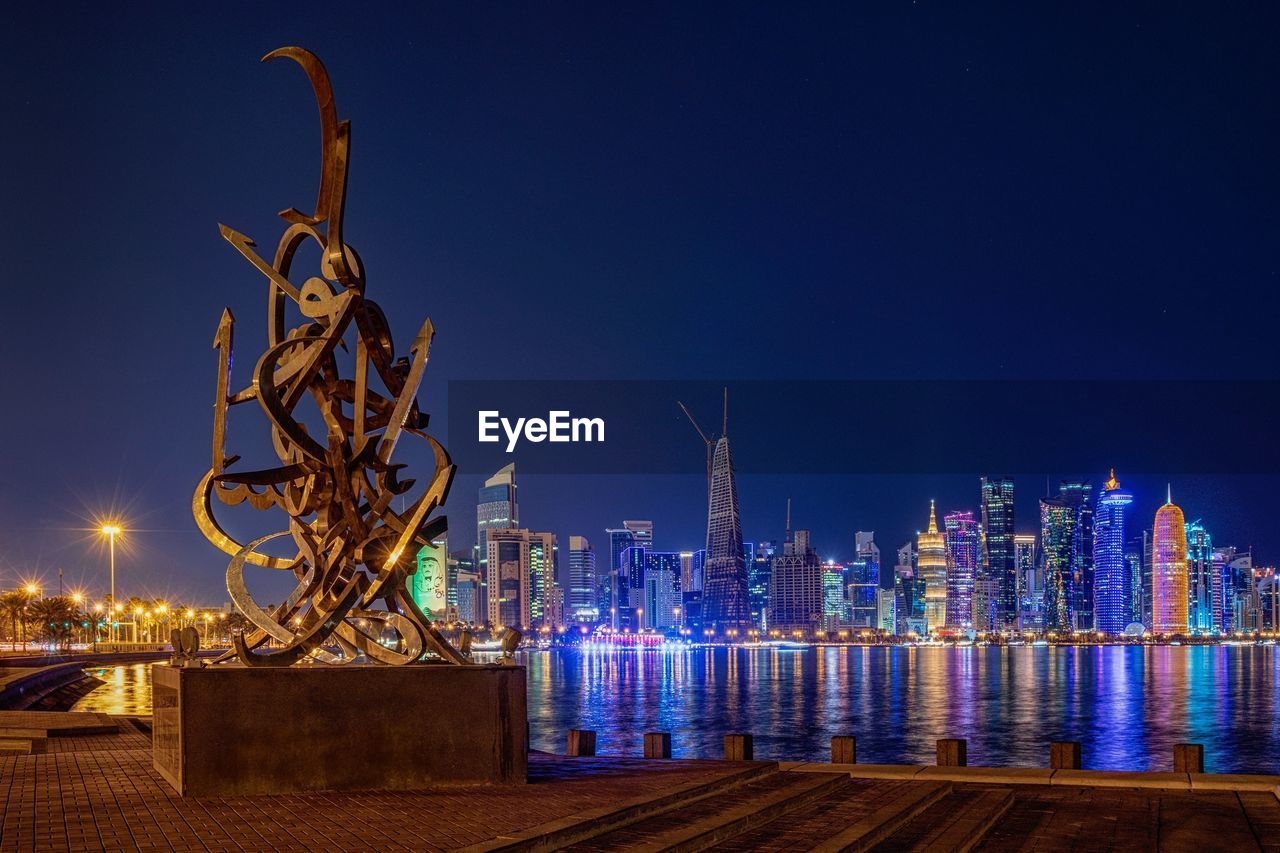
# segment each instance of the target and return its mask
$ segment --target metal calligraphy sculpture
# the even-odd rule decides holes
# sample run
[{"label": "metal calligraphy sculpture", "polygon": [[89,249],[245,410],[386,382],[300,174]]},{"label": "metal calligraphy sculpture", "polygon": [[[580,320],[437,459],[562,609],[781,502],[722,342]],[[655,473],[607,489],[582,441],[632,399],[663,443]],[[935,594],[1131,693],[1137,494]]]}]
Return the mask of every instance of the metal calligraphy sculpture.
[{"label": "metal calligraphy sculpture", "polygon": [[[233,316],[224,310],[213,345],[219,354],[211,466],[193,495],[193,512],[200,529],[213,544],[231,556],[226,579],[232,601],[254,626],[234,637],[235,649],[218,660],[238,657],[247,665],[290,665],[308,656],[323,663],[347,663],[362,655],[378,663],[409,664],[429,653],[452,663],[470,662],[447,642],[413,600],[406,586],[419,548],[446,532],[446,518],[432,513],[444,503],[455,469],[442,445],[424,432],[428,419],[416,402],[434,330],[428,318],[404,357],[396,358],[386,316],[376,303],[366,298],[364,270],[356,252],[343,241],[342,228],[349,150],[349,120],[338,120],[328,74],[320,61],[306,49],[285,46],[262,59],[291,58],[304,69],[316,94],[322,126],[322,175],[314,214],[288,209],[279,214],[288,223],[270,263],[257,254],[253,240],[222,224],[219,231],[268,281],[267,346],[254,367],[250,387],[231,391]],[[268,418],[279,465],[261,470],[228,472],[240,457],[225,454],[227,411],[255,400]],[[248,504],[258,510],[282,509],[288,518],[288,529],[241,544],[227,534],[213,516],[213,498],[227,505]],[[399,441],[408,436],[427,441],[435,455],[434,473],[419,497],[408,499],[415,481],[399,479],[403,465],[390,461]],[[267,610],[251,599],[244,582],[245,564],[291,573],[296,584],[284,603]],[[297,285],[289,279],[295,252],[309,239],[321,247],[320,273]],[[258,551],[265,542],[291,536],[297,555],[285,559]],[[312,434],[294,412],[304,402],[316,410],[325,434]],[[340,374],[338,355],[355,349],[351,379]],[[295,303],[302,322],[286,329],[287,299]],[[394,634],[395,649],[379,641]],[[370,386],[376,376],[386,394]]]}]

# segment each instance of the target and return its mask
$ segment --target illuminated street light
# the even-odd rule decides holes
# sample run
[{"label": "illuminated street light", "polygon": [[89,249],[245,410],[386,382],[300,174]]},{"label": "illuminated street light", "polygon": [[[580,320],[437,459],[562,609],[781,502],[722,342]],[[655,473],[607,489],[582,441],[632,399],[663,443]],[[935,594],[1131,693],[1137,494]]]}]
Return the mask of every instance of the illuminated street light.
[{"label": "illuminated street light", "polygon": [[120,525],[113,523],[106,523],[101,526],[100,531],[103,535],[107,536],[109,541],[110,587],[110,596],[113,606],[116,601],[115,582],[115,546],[116,536],[122,533],[123,529]]}]

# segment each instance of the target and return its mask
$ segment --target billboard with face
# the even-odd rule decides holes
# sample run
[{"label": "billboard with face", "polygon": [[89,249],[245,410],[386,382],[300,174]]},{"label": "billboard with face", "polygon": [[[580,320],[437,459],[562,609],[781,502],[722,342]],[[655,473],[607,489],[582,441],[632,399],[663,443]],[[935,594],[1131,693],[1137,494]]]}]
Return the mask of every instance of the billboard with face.
[{"label": "billboard with face", "polygon": [[412,578],[411,588],[413,597],[418,606],[429,616],[436,618],[443,617],[446,607],[446,579],[447,555],[443,544],[433,542],[419,550],[417,557],[417,569]]}]

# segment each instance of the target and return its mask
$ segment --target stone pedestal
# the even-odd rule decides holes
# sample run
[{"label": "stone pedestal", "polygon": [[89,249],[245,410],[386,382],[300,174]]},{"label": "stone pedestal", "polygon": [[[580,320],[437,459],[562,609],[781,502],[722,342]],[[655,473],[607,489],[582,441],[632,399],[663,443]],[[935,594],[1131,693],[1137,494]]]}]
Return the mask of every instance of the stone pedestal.
[{"label": "stone pedestal", "polygon": [[153,665],[153,766],[181,795],[228,796],[326,790],[398,790],[478,784],[522,784],[526,781],[528,742],[525,671],[523,667],[430,665],[394,666],[357,665],[250,668],[236,665],[196,668]]}]

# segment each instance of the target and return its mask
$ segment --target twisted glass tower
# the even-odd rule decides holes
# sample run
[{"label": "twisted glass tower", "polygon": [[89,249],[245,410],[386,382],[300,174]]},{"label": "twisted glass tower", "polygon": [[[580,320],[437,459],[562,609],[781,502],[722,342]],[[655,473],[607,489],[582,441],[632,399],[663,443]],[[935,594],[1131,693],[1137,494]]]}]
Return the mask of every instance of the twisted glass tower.
[{"label": "twisted glass tower", "polygon": [[704,569],[703,604],[703,624],[719,633],[734,630],[744,635],[751,625],[747,570],[743,550],[740,509],[731,453],[727,434],[716,441],[713,461],[708,519],[706,560]]},{"label": "twisted glass tower", "polygon": [[1113,468],[1098,497],[1094,523],[1093,551],[1095,578],[1095,604],[1094,609],[1096,629],[1107,634],[1120,634],[1135,617],[1132,611],[1132,574],[1125,555],[1125,513],[1133,501],[1133,495],[1120,487]]}]

